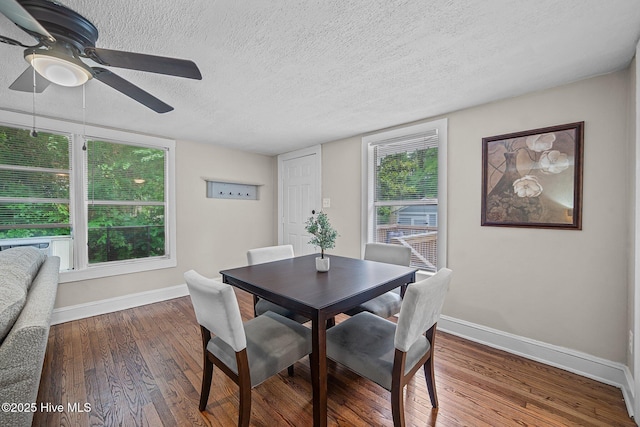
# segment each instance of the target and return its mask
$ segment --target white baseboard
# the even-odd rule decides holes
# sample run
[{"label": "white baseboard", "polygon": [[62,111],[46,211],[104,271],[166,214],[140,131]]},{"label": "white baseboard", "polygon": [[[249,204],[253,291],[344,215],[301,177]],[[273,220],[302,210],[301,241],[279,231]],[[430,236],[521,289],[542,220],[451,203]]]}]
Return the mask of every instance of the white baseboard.
[{"label": "white baseboard", "polygon": [[623,364],[614,362],[584,353],[516,335],[447,316],[442,315],[438,322],[438,330],[533,360],[571,372],[621,389],[629,415],[633,417],[634,389],[634,380],[629,368]]},{"label": "white baseboard", "polygon": [[182,284],[174,286],[133,294],[97,301],[54,309],[52,316],[52,325],[94,316],[118,311],[144,305],[163,301],[184,296],[189,295],[186,284]]}]

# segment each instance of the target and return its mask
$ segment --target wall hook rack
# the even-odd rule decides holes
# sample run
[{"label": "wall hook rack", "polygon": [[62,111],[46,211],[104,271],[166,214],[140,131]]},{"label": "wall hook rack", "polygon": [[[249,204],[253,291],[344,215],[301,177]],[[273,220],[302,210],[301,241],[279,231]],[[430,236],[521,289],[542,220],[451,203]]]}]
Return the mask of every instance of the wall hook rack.
[{"label": "wall hook rack", "polygon": [[258,200],[258,189],[262,184],[240,183],[207,178],[202,178],[206,181],[207,193],[208,198],[228,199],[245,200]]}]

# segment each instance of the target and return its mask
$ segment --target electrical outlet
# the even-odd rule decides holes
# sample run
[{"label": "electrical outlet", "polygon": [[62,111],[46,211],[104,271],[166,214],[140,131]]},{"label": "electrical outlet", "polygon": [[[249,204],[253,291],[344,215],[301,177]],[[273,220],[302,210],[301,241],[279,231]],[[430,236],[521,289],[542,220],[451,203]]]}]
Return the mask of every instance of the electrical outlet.
[{"label": "electrical outlet", "polygon": [[631,330],[629,330],[628,341],[628,346],[629,354],[633,355],[633,331]]}]

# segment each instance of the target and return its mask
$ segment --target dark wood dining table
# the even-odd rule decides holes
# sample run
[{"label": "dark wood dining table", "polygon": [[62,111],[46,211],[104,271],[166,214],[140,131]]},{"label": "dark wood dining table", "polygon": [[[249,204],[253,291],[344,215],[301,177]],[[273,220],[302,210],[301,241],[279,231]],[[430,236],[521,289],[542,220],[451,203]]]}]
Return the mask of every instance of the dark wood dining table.
[{"label": "dark wood dining table", "polygon": [[326,272],[317,272],[315,266],[316,253],[273,262],[224,270],[220,272],[224,282],[289,309],[309,318],[312,323],[312,353],[310,357],[313,397],[313,426],[327,426],[327,371],[326,348],[326,325],[334,316],[395,288],[415,281],[416,268],[330,255],[330,270]]}]

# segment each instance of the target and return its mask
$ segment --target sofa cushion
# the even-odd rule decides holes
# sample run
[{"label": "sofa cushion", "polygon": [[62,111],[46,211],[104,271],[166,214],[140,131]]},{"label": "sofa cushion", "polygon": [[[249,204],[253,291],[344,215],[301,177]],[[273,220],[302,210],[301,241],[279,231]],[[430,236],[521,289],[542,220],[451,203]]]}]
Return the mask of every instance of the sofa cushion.
[{"label": "sofa cushion", "polygon": [[0,343],[7,336],[25,304],[26,300],[26,294],[24,290],[13,284],[7,284],[2,286],[2,290],[0,293]]},{"label": "sofa cushion", "polygon": [[21,311],[24,306],[29,288],[39,269],[47,256],[37,249],[32,247],[21,247],[0,251],[0,342],[2,342],[13,326]]},{"label": "sofa cushion", "polygon": [[[33,280],[37,274],[41,266],[46,259],[46,255],[41,251],[33,247],[18,247],[0,251],[0,278],[6,278],[7,280],[20,286],[27,292]],[[0,290],[4,286],[0,281]]]}]

